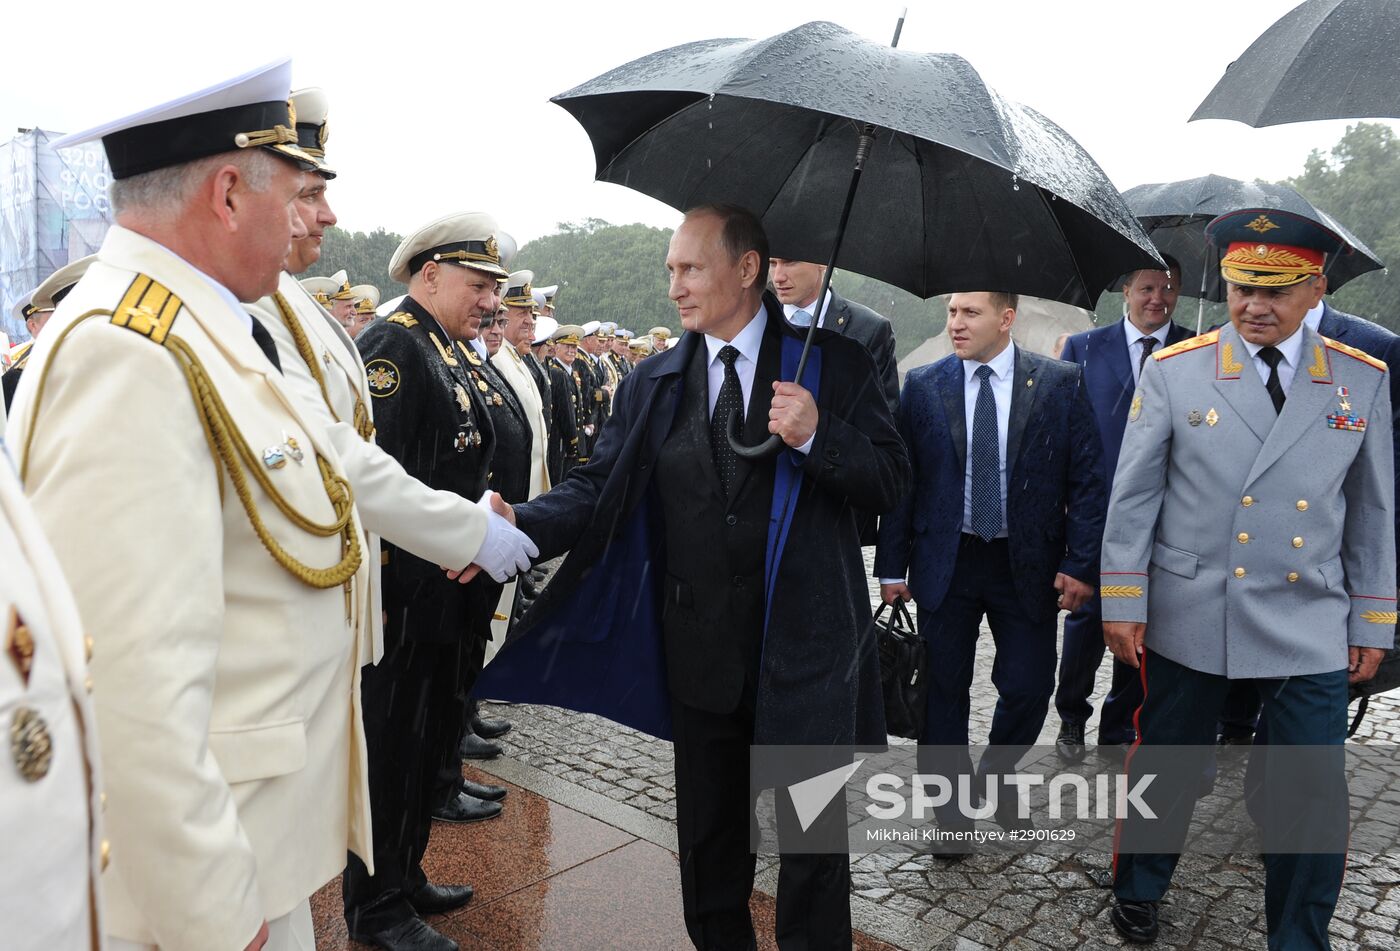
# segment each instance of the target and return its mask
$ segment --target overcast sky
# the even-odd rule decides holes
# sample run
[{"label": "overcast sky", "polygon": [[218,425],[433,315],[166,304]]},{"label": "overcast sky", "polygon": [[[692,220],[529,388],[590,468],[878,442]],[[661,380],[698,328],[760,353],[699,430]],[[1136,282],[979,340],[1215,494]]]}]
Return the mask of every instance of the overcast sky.
[{"label": "overcast sky", "polygon": [[[672,226],[679,215],[660,203],[617,186],[595,183],[592,153],[583,130],[548,98],[648,52],[699,39],[769,36],[810,20],[830,20],[872,39],[888,42],[902,4],[874,0],[841,3],[746,0],[705,0],[701,3],[525,0],[512,2],[303,4],[250,0],[237,4],[75,0],[61,5],[13,3],[3,16],[9,43],[0,100],[0,131],[33,126],[60,132],[76,131],[216,82],[282,55],[293,56],[295,84],[323,86],[331,100],[328,162],[341,173],[329,194],[345,228],[406,231],[452,210],[488,210],[522,242],[554,230],[556,222],[590,217]],[[1119,188],[1207,174],[1276,179],[1299,172],[1310,148],[1330,149],[1347,123],[1320,121],[1259,130],[1221,120],[1185,121],[1230,63],[1271,23],[1294,6],[1293,0],[1139,2],[1129,0],[977,0],[911,3],[900,48],[962,54],[1001,95],[1024,102],[1058,122],[1094,156]]]}]

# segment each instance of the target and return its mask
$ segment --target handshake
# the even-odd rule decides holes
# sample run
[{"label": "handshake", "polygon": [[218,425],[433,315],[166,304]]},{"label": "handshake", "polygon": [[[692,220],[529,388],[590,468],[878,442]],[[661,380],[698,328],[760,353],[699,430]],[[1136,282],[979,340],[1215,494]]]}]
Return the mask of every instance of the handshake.
[{"label": "handshake", "polygon": [[479,551],[471,564],[461,570],[445,569],[448,577],[464,584],[473,579],[479,571],[485,571],[494,581],[503,582],[530,567],[530,559],[539,554],[537,546],[522,532],[515,527],[513,510],[498,493],[488,490],[476,504],[486,512],[488,520],[486,535]]}]

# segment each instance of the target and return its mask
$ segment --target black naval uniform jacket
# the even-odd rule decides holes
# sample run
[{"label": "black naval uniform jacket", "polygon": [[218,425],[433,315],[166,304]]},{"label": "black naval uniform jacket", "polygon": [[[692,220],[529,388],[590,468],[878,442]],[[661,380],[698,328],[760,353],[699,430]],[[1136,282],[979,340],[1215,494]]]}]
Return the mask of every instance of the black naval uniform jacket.
[{"label": "black naval uniform jacket", "polygon": [[476,389],[486,401],[496,436],[496,443],[487,485],[511,505],[525,501],[529,497],[531,457],[533,434],[529,421],[516,393],[491,362],[483,357],[468,343],[458,344]]},{"label": "black naval uniform jacket", "polygon": [[581,463],[588,461],[601,430],[602,419],[597,409],[601,401],[602,393],[596,382],[596,373],[581,348],[571,365],[566,366],[572,377],[578,397],[576,404],[577,460]]},{"label": "black naval uniform jacket", "polygon": [[555,357],[549,357],[544,367],[550,379],[551,412],[552,422],[549,439],[549,471],[552,485],[558,483],[567,469],[572,467],[577,458],[579,443],[577,420],[578,391],[572,373]]},{"label": "black naval uniform jacket", "polygon": [[[398,313],[374,321],[355,339],[366,366],[378,443],[405,467],[408,473],[428,485],[475,500],[486,490],[496,439],[487,403],[470,372],[466,359],[426,310],[410,297],[405,297]],[[483,574],[465,586],[447,578],[442,568],[397,548],[385,540],[381,549],[386,651],[409,639],[441,643],[456,642],[471,633],[482,638],[489,636],[489,621],[501,588]]]}]

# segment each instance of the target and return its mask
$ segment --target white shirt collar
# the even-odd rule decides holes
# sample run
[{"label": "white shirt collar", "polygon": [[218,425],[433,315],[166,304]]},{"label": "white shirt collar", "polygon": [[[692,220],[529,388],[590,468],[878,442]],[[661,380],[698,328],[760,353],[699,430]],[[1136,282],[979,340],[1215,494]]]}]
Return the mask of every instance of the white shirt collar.
[{"label": "white shirt collar", "polygon": [[1325,303],[1320,300],[1318,304],[1307,312],[1304,316],[1303,323],[1314,331],[1318,331],[1321,319],[1325,309]]},{"label": "white shirt collar", "polygon": [[708,357],[707,366],[713,364],[722,348],[727,345],[733,345],[741,355],[756,365],[762,342],[763,331],[766,323],[763,306],[761,302],[757,313],[732,340],[727,342],[711,335],[705,334]]},{"label": "white shirt collar", "polygon": [[[998,379],[1010,379],[1014,371],[1015,357],[1015,343],[1009,343],[1002,351],[985,364],[991,367],[994,376]],[[964,371],[967,379],[972,379],[978,367],[984,364],[975,361],[963,360]]]},{"label": "white shirt collar", "polygon": [[[1291,336],[1275,345],[1282,354],[1289,367],[1295,369],[1299,366],[1299,361],[1304,335],[1303,327],[1301,323]],[[1255,344],[1241,337],[1251,357],[1256,357],[1264,345]]]},{"label": "white shirt collar", "polygon": [[1170,320],[1149,334],[1144,334],[1130,319],[1124,317],[1124,326],[1127,342],[1130,347],[1139,340],[1149,336],[1156,338],[1160,347],[1165,345],[1171,325]]},{"label": "white shirt collar", "polygon": [[[806,305],[783,304],[784,314],[790,323],[794,314],[799,310],[805,311],[811,316],[813,312],[813,308],[816,302],[815,299]],[[826,311],[830,306],[832,294],[831,290],[828,289],[821,308],[821,314],[817,316],[819,324]]]}]

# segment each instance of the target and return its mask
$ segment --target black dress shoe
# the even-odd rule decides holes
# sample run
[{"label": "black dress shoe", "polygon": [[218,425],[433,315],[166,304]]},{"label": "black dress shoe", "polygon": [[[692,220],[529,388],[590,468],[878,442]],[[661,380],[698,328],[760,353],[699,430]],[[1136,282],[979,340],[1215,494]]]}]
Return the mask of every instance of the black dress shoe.
[{"label": "black dress shoe", "polygon": [[462,792],[471,797],[488,802],[499,802],[505,799],[507,794],[507,789],[500,786],[476,783],[469,780],[462,779],[459,787]]},{"label": "black dress shoe", "polygon": [[1154,901],[1139,902],[1117,899],[1110,913],[1111,922],[1119,934],[1130,943],[1143,944],[1152,942],[1158,935],[1158,902]]},{"label": "black dress shoe", "polygon": [[408,897],[410,902],[419,915],[440,914],[462,907],[470,901],[475,891],[468,885],[436,885],[428,883]]},{"label": "black dress shoe", "polygon": [[1062,723],[1056,742],[1057,753],[1062,760],[1076,763],[1084,759],[1086,751],[1084,726],[1067,723]]},{"label": "black dress shoe", "polygon": [[469,732],[463,737],[459,750],[460,756],[464,759],[476,759],[480,760],[491,759],[501,755],[503,750],[500,745]]},{"label": "black dress shoe", "polygon": [[426,924],[421,918],[411,918],[403,922],[382,931],[371,934],[361,934],[352,932],[350,936],[353,940],[369,944],[391,951],[459,951],[459,946],[455,941],[439,933]]},{"label": "black dress shoe", "polygon": [[445,804],[433,810],[432,819],[454,823],[468,823],[495,818],[501,813],[502,807],[499,802],[486,802],[460,792]]},{"label": "black dress shoe", "polygon": [[484,718],[477,714],[471,719],[470,724],[472,733],[486,740],[492,740],[509,732],[512,728],[512,724],[507,720],[495,718]]}]

